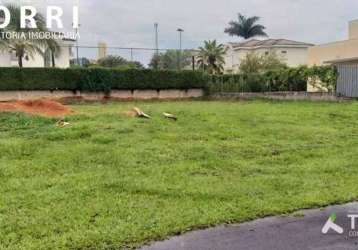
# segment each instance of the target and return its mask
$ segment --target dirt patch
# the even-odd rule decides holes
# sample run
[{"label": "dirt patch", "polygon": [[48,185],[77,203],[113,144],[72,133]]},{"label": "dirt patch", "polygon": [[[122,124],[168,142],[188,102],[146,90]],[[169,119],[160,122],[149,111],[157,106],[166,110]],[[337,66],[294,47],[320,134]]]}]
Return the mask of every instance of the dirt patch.
[{"label": "dirt patch", "polygon": [[52,117],[62,116],[68,114],[72,112],[69,108],[58,102],[50,100],[42,99],[41,100],[21,101],[0,103],[0,112],[2,111],[17,112],[22,112],[26,113],[39,115],[44,116],[54,116]]}]

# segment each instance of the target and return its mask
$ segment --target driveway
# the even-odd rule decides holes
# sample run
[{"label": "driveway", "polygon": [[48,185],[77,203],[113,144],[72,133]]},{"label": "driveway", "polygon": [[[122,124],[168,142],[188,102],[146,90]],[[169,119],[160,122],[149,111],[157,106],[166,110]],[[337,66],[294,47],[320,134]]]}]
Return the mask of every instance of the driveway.
[{"label": "driveway", "polygon": [[[145,250],[211,250],[299,250],[358,250],[358,218],[356,229],[352,231],[351,224],[351,219],[347,215],[358,215],[358,203],[351,203],[343,206],[333,206],[323,209],[309,210],[305,210],[299,213],[300,216],[272,217],[261,219],[251,222],[236,225],[220,226],[205,230],[190,232],[180,236],[174,237],[162,242],[153,243],[140,249]],[[322,229],[333,212],[337,215],[337,219],[335,223],[344,229],[344,233],[340,234],[331,229],[327,234],[322,234]],[[357,231],[356,237],[351,236]]]}]

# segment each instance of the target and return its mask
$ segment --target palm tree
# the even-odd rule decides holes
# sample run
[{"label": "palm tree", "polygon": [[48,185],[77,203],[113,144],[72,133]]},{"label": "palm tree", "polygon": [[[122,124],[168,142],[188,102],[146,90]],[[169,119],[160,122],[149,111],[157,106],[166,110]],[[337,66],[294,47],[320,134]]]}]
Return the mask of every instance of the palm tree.
[{"label": "palm tree", "polygon": [[[24,28],[21,28],[20,17],[20,8],[15,5],[8,5],[6,6],[9,10],[11,15],[10,25],[2,31],[5,32],[14,32],[22,35],[19,37],[12,37],[9,39],[3,39],[0,43],[0,50],[14,53],[18,59],[18,64],[21,69],[23,66],[23,60],[29,60],[30,57],[33,58],[35,54],[39,54],[45,56],[46,49],[50,49],[53,53],[52,64],[55,65],[54,57],[59,54],[60,48],[56,40],[50,39],[36,39],[31,36],[31,33],[40,32],[47,32],[46,24],[45,19],[41,14],[37,14],[34,18],[37,24],[37,28],[32,28],[28,27]],[[0,17],[3,17],[3,12],[1,12]]]},{"label": "palm tree", "polygon": [[256,16],[251,17],[247,18],[247,17],[239,13],[238,16],[238,21],[232,21],[229,23],[229,27],[225,29],[225,33],[227,33],[232,36],[236,36],[241,37],[245,39],[248,39],[257,36],[267,36],[267,35],[264,30],[266,29],[265,26],[256,23],[260,20],[260,17]]},{"label": "palm tree", "polygon": [[50,52],[51,58],[52,67],[56,67],[56,65],[55,58],[58,57],[61,51],[61,47],[59,45],[55,40],[51,39],[49,40],[47,40],[46,47],[47,47],[46,50]]},{"label": "palm tree", "polygon": [[199,47],[198,61],[197,62],[202,70],[206,71],[210,74],[218,74],[222,73],[224,62],[225,64],[224,55],[227,53],[223,44],[218,44],[216,40],[210,41],[211,40],[207,41],[204,41],[204,47]]}]

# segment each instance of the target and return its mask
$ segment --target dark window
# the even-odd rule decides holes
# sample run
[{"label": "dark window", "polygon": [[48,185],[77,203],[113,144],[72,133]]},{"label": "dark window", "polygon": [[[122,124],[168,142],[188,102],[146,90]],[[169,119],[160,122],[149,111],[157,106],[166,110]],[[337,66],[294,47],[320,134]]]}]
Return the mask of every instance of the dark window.
[{"label": "dark window", "polygon": [[287,51],[281,51],[282,54],[287,54]]}]

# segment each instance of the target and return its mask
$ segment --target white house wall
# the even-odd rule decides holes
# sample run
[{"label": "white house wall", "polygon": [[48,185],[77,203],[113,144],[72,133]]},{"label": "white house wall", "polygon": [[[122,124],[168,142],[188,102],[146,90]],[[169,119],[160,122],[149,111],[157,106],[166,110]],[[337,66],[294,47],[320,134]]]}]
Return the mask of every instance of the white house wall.
[{"label": "white house wall", "polygon": [[[71,55],[69,46],[71,46],[72,42],[70,42],[60,41],[59,43],[61,47],[61,52],[59,56],[55,58],[56,67],[61,68],[66,68],[70,67],[70,63]],[[41,68],[45,67],[45,62],[43,57],[39,54],[35,54],[33,57],[29,57],[29,60],[23,59],[23,67],[28,68]],[[18,62],[16,58],[11,58],[11,54],[9,53],[4,52],[0,52],[0,67],[16,67],[18,66]]]},{"label": "white house wall", "polygon": [[11,64],[11,57],[9,53],[4,52],[0,52],[0,67],[9,67]]},{"label": "white house wall", "polygon": [[[281,60],[286,63],[290,67],[295,67],[301,65],[306,65],[308,58],[308,48],[303,48],[281,47],[277,47],[275,48],[268,48],[246,49],[242,49],[234,50],[229,48],[225,57],[225,64],[224,68],[226,72],[230,71],[237,72],[239,68],[240,63],[245,59],[248,53],[256,53],[259,55],[263,55],[267,52],[273,52],[283,59]],[[282,53],[282,51],[286,51],[288,53]]]}]

